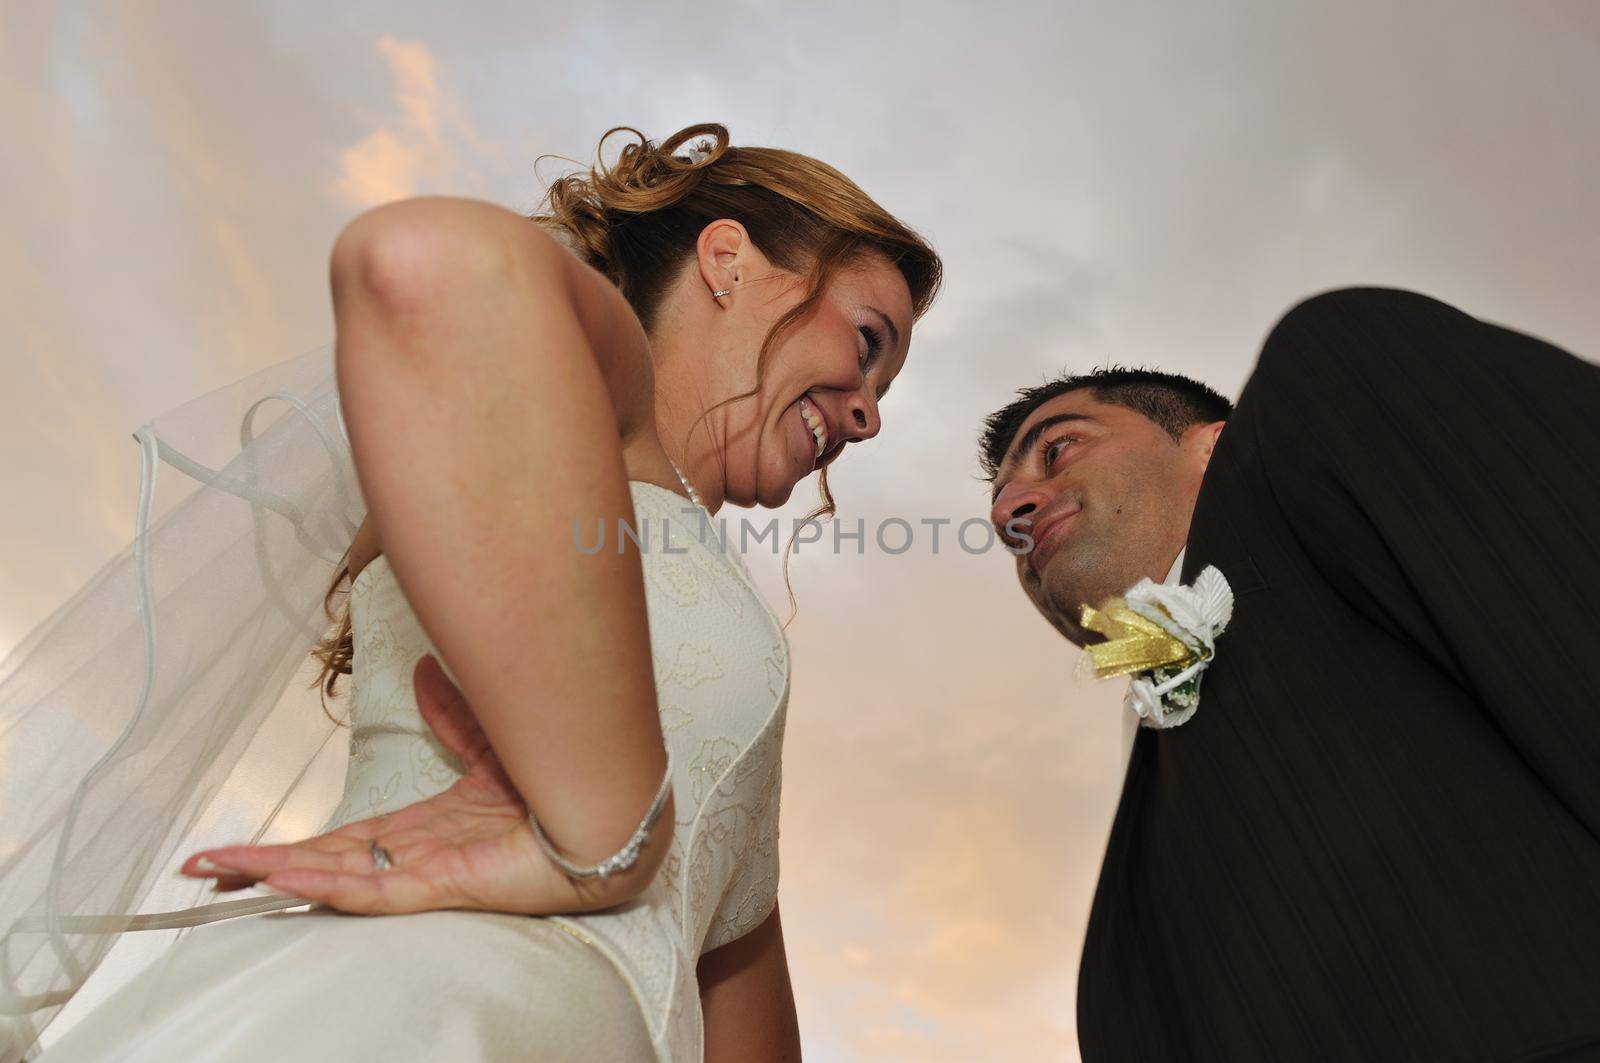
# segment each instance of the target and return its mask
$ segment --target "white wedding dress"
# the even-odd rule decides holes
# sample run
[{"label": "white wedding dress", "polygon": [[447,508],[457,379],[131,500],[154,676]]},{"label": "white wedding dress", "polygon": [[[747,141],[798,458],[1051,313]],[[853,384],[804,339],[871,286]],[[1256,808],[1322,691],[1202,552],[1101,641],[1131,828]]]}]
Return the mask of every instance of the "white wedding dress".
[{"label": "white wedding dress", "polygon": [[[545,918],[454,910],[368,918],[321,907],[241,916],[195,928],[49,1048],[46,1063],[86,1060],[183,1061],[380,1060],[700,1060],[703,1038],[696,974],[697,958],[760,925],[775,905],[781,745],[789,685],[789,654],[784,633],[740,561],[680,495],[636,481],[630,489],[645,548],[641,550],[661,721],[672,758],[677,825],[670,852],[652,886],[634,903],[603,912]],[[350,753],[343,801],[323,829],[392,811],[448,788],[459,772],[418,715],[410,674],[422,654],[435,653],[382,554],[356,576],[350,596],[355,649],[350,706]]]}]

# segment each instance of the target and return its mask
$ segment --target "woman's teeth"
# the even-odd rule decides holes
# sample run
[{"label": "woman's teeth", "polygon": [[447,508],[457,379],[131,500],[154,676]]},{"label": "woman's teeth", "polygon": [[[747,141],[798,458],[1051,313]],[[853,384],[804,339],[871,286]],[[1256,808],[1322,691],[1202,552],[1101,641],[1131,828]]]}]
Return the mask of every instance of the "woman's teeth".
[{"label": "woman's teeth", "polygon": [[806,396],[801,396],[799,408],[802,418],[814,436],[816,447],[814,457],[820,457],[826,448],[828,442],[826,425],[810,401]]}]

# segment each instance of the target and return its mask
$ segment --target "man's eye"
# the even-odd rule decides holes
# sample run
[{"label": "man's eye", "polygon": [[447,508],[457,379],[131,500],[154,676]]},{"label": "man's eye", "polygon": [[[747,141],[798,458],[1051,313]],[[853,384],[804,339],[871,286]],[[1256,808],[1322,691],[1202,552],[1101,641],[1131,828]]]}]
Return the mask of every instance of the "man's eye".
[{"label": "man's eye", "polygon": [[1043,457],[1045,470],[1050,470],[1059,454],[1073,441],[1070,437],[1063,437],[1048,442],[1045,447]]}]

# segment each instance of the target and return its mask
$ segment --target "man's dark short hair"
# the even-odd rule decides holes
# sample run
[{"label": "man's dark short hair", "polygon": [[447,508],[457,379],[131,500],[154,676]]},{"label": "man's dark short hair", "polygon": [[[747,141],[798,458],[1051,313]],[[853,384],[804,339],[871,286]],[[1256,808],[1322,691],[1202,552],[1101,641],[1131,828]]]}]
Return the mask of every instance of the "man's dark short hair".
[{"label": "man's dark short hair", "polygon": [[1159,371],[1113,366],[1078,375],[1066,374],[1037,386],[1017,390],[1018,399],[986,418],[980,441],[980,461],[986,477],[992,483],[1020,427],[1037,408],[1061,395],[1080,390],[1091,390],[1096,401],[1121,406],[1139,412],[1177,440],[1192,426],[1227,420],[1233,409],[1231,402],[1206,384],[1183,376]]}]

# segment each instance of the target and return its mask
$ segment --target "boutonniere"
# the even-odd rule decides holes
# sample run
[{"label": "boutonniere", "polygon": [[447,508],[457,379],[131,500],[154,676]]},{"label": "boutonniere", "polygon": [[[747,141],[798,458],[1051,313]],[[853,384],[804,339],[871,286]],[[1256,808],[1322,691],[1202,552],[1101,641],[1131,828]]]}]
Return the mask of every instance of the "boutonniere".
[{"label": "boutonniere", "polygon": [[1145,578],[1122,596],[1108,599],[1098,607],[1082,606],[1080,627],[1104,635],[1107,641],[1086,648],[1097,679],[1128,675],[1132,677],[1124,703],[1153,728],[1171,728],[1186,722],[1198,708],[1201,677],[1215,655],[1215,642],[1230,620],[1234,596],[1226,579],[1216,567],[1207,566],[1190,586],[1161,584]]}]

